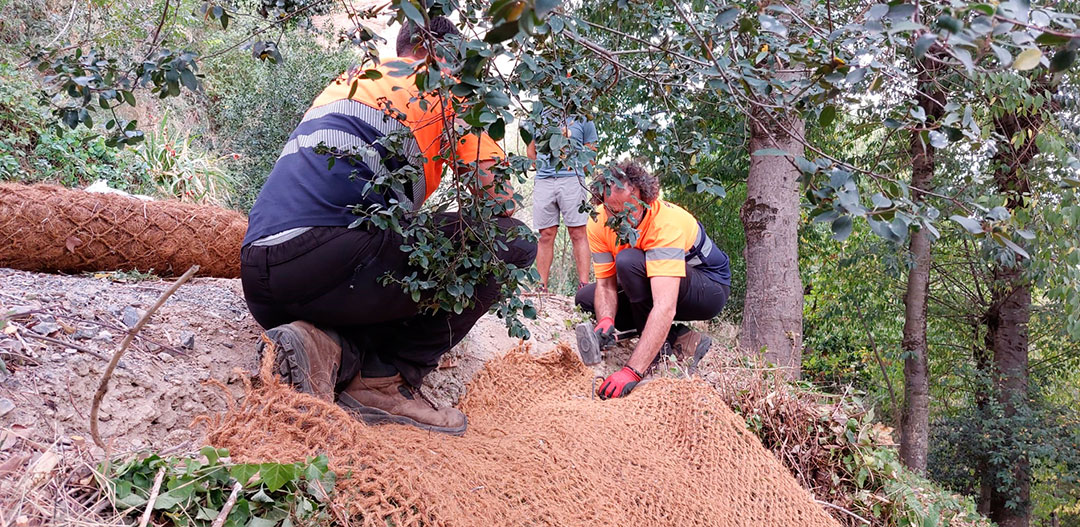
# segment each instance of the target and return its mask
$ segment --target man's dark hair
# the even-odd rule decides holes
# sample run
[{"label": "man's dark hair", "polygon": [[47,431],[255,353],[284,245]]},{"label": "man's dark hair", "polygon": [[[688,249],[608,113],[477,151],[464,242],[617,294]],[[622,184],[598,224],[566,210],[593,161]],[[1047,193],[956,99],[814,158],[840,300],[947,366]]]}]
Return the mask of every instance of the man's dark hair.
[{"label": "man's dark hair", "polygon": [[[659,182],[656,176],[648,172],[641,160],[625,160],[609,166],[610,174],[606,171],[601,171],[593,188],[606,189],[614,184],[606,177],[614,177],[624,184],[631,184],[639,190],[642,203],[650,204],[659,198]],[[605,193],[601,192],[599,196],[594,196],[593,202],[598,205],[602,203]]]},{"label": "man's dark hair", "polygon": [[396,49],[397,55],[403,57],[416,55],[414,50],[421,42],[425,32],[430,34],[437,39],[441,40],[447,35],[460,35],[458,28],[448,19],[442,16],[438,16],[430,19],[425,29],[411,21],[407,21],[400,31],[396,41]]}]

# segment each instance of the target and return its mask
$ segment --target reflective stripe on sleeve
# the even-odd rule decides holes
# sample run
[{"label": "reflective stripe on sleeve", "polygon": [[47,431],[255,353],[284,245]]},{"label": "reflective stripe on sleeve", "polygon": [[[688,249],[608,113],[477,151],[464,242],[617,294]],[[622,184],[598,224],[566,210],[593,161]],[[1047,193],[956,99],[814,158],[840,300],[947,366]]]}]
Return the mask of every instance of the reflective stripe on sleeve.
[{"label": "reflective stripe on sleeve", "polygon": [[593,252],[592,254],[593,262],[597,264],[614,263],[614,256],[609,252]]},{"label": "reflective stripe on sleeve", "polygon": [[672,248],[658,248],[650,249],[645,251],[645,257],[646,261],[669,260],[684,260],[686,253],[686,251],[680,248]]}]

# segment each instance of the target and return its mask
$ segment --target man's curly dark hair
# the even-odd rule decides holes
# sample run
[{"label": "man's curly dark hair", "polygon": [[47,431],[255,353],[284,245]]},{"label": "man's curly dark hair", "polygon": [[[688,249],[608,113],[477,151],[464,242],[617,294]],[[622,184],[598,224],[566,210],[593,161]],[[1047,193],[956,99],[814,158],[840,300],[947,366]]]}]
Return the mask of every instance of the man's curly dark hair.
[{"label": "man's curly dark hair", "polygon": [[[657,177],[644,168],[643,163],[638,160],[624,160],[608,167],[609,170],[601,171],[594,187],[601,190],[606,190],[612,183],[608,181],[607,177],[614,177],[624,184],[631,184],[639,190],[641,201],[647,204],[653,203],[659,196],[659,182]],[[594,198],[594,204],[600,205],[603,200]],[[605,195],[601,191],[600,196]]]},{"label": "man's curly dark hair", "polygon": [[[415,47],[419,45],[422,35],[422,28],[410,21],[407,21],[400,30],[396,42],[396,52],[399,57],[415,56]],[[437,39],[441,40],[447,35],[460,35],[460,32],[453,22],[445,17],[438,16],[430,19],[426,27],[426,31],[433,35]]]}]

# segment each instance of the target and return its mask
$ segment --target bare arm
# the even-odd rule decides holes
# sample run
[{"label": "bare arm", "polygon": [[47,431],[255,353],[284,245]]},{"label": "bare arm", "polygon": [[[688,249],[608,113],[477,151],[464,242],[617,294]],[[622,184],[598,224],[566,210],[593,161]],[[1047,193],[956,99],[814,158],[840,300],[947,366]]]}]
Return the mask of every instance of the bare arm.
[{"label": "bare arm", "polygon": [[532,160],[537,160],[537,153],[535,143],[536,142],[532,141],[527,145],[527,157]]},{"label": "bare arm", "polygon": [[598,278],[595,291],[594,302],[595,312],[597,321],[607,317],[614,319],[617,311],[618,300],[617,297],[617,280],[615,276],[605,278]]},{"label": "bare arm", "polygon": [[[639,372],[645,372],[659,352],[666,338],[675,314],[681,277],[658,276],[650,278],[650,283],[653,299],[653,307],[648,316],[645,327],[629,360],[627,365]],[[597,310],[599,314],[599,304]]]}]

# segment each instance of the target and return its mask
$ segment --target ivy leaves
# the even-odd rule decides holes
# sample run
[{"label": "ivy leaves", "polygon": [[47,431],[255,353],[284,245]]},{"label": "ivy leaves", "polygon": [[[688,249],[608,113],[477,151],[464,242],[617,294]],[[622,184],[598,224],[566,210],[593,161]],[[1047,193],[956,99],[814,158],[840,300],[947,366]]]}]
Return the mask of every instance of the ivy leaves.
[{"label": "ivy leaves", "polygon": [[108,477],[114,500],[121,511],[146,508],[157,473],[164,471],[161,489],[153,504],[158,520],[176,526],[209,526],[219,515],[234,485],[239,485],[241,490],[234,506],[228,513],[226,525],[285,526],[324,521],[328,518],[326,507],[336,481],[336,474],[329,470],[327,457],[323,455],[297,463],[234,464],[230,460],[228,451],[207,446],[200,449],[200,458],[163,458],[155,454],[114,466]]}]

